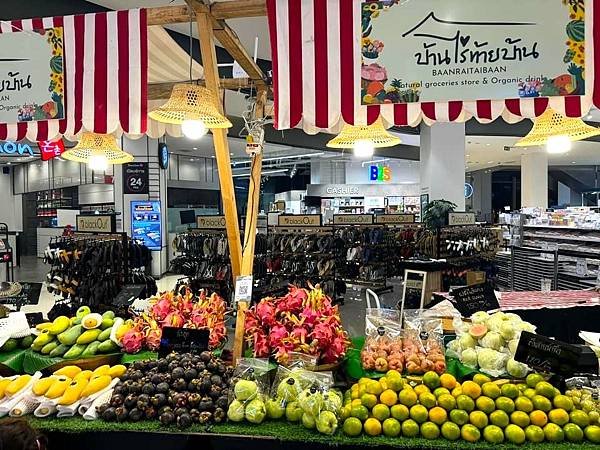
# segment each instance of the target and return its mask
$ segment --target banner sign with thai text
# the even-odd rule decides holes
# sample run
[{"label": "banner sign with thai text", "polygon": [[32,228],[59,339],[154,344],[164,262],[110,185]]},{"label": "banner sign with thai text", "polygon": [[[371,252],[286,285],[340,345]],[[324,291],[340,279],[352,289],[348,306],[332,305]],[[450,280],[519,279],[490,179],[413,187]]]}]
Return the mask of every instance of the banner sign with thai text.
[{"label": "banner sign with thai text", "polygon": [[459,0],[383,0],[362,2],[361,81],[361,94],[362,104],[492,100],[521,98],[584,95],[586,90],[584,75],[585,63],[585,0],[566,1],[562,0]]},{"label": "banner sign with thai text", "polygon": [[63,34],[63,27],[55,27],[44,29],[0,34],[0,123],[9,123],[33,121],[39,121],[64,118]]}]

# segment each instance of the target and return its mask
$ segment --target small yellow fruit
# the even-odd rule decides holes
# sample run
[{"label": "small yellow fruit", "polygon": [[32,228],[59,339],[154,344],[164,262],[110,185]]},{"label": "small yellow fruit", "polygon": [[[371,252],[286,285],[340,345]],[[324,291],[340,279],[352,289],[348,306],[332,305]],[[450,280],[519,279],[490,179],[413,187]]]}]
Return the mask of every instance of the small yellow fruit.
[{"label": "small yellow fruit", "polygon": [[118,378],[124,375],[127,369],[124,365],[116,365],[111,367],[109,371],[109,375],[113,378]]},{"label": "small yellow fruit", "polygon": [[69,366],[65,366],[58,370],[54,372],[54,375],[58,376],[62,375],[67,377],[69,378],[73,378],[83,370],[77,366],[71,365]]},{"label": "small yellow fruit", "polygon": [[4,398],[5,394],[6,387],[10,384],[13,380],[9,378],[2,378],[4,379],[0,379],[0,399]]},{"label": "small yellow fruit", "polygon": [[74,380],[68,385],[63,394],[58,401],[59,405],[67,406],[72,404],[79,400],[82,392],[88,383],[88,381],[84,379],[80,379],[78,380]]},{"label": "small yellow fruit", "polygon": [[32,392],[37,396],[44,395],[56,380],[54,377],[47,377],[39,380],[34,383],[32,387]]},{"label": "small yellow fruit", "polygon": [[82,371],[73,378],[73,380],[89,380],[92,376],[92,371],[88,370],[83,370],[85,371]]},{"label": "small yellow fruit", "polygon": [[10,397],[14,395],[20,391],[28,385],[32,378],[32,375],[22,375],[17,378],[9,383],[5,389],[5,395]]},{"label": "small yellow fruit", "polygon": [[104,389],[110,385],[112,381],[111,377],[108,375],[104,375],[94,378],[93,377],[81,392],[81,398],[84,398],[94,394]]},{"label": "small yellow fruit", "polygon": [[54,399],[58,398],[62,396],[72,380],[64,375],[56,377],[55,381],[45,394],[45,397],[49,399]]}]

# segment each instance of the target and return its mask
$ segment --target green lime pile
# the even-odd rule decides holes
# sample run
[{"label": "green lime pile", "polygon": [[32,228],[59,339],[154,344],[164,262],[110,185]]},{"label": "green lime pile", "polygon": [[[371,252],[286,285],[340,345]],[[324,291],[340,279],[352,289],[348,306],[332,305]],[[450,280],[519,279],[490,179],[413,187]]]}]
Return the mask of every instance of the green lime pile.
[{"label": "green lime pile", "polygon": [[485,375],[478,374],[471,380],[460,383],[450,374],[437,375],[434,371],[423,375],[422,383],[413,386],[396,371],[390,371],[379,381],[363,378],[344,394],[344,404],[341,414],[344,433],[350,437],[365,434],[371,436],[384,435],[390,437],[404,436],[431,439],[443,438],[452,441],[460,439],[474,443],[482,440],[494,444],[505,442],[515,444],[546,442],[581,442],[586,439],[594,443],[600,443],[600,429],[597,412],[590,399],[573,391],[563,395],[539,374],[529,374],[525,383],[515,384],[505,380],[493,381]]}]

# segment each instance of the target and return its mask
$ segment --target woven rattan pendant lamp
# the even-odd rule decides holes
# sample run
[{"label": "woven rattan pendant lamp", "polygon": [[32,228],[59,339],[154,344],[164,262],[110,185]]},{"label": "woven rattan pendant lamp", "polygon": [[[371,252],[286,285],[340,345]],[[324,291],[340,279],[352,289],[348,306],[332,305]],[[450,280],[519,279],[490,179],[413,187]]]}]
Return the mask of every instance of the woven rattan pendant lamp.
[{"label": "woven rattan pendant lamp", "polygon": [[391,147],[400,144],[401,140],[391,134],[385,129],[382,119],[378,118],[373,124],[362,126],[344,125],[341,132],[334,138],[327,143],[327,147],[336,148],[353,149],[355,157],[362,158],[367,158],[372,156],[375,148],[380,148]]},{"label": "woven rattan pendant lamp", "polygon": [[76,146],[64,152],[61,157],[67,160],[88,164],[92,170],[102,171],[107,169],[109,164],[122,164],[131,162],[135,159],[132,155],[120,149],[113,135],[88,132],[84,132]]},{"label": "woven rattan pendant lamp", "polygon": [[600,135],[600,129],[588,125],[579,118],[569,118],[549,108],[545,112],[536,119],[530,133],[517,142],[515,146],[519,147],[538,146],[545,145],[549,153],[563,153],[570,150],[572,142],[582,140],[593,136]]},{"label": "woven rattan pendant lamp", "polygon": [[193,41],[192,37],[193,17],[190,8],[189,27],[189,83],[181,83],[174,85],[171,95],[166,103],[148,114],[151,119],[164,123],[180,125],[184,135],[191,139],[199,139],[210,129],[232,128],[232,123],[220,112],[216,103],[217,95],[205,87],[193,82],[192,71],[193,60],[192,51]]}]

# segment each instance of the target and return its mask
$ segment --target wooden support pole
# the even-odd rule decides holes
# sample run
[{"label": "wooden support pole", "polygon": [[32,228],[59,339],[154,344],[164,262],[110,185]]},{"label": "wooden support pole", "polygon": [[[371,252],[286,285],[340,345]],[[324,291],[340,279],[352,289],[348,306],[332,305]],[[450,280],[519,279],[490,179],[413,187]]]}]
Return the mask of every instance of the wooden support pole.
[{"label": "wooden support pole", "polygon": [[[262,163],[262,151],[252,157],[247,207],[243,250],[241,275],[252,275],[253,271],[258,213],[259,212],[260,190]],[[245,323],[245,314],[249,306],[247,302],[239,302],[237,306],[236,326],[234,338],[233,357],[234,363],[243,356]],[[265,86],[260,86],[257,92],[257,100],[255,110],[256,118],[263,118],[267,94],[267,90]]]},{"label": "wooden support pole", "polygon": [[[165,100],[169,98],[171,94],[173,86],[180,83],[189,83],[189,79],[184,81],[176,82],[170,82],[154,83],[148,84],[148,100]],[[233,90],[247,88],[251,86],[250,78],[222,78],[219,82],[221,89],[228,89]],[[199,85],[205,85],[204,80],[198,80]]]},{"label": "wooden support pole", "polygon": [[[226,221],[226,228],[229,246],[233,280],[240,275],[242,255],[239,226],[230,157],[226,129],[213,129],[212,132],[219,177],[223,208]],[[223,113],[222,105],[219,99],[220,86],[211,17],[207,13],[196,10],[196,19],[198,27],[200,46],[203,64],[206,87],[211,91],[221,113]]]}]

